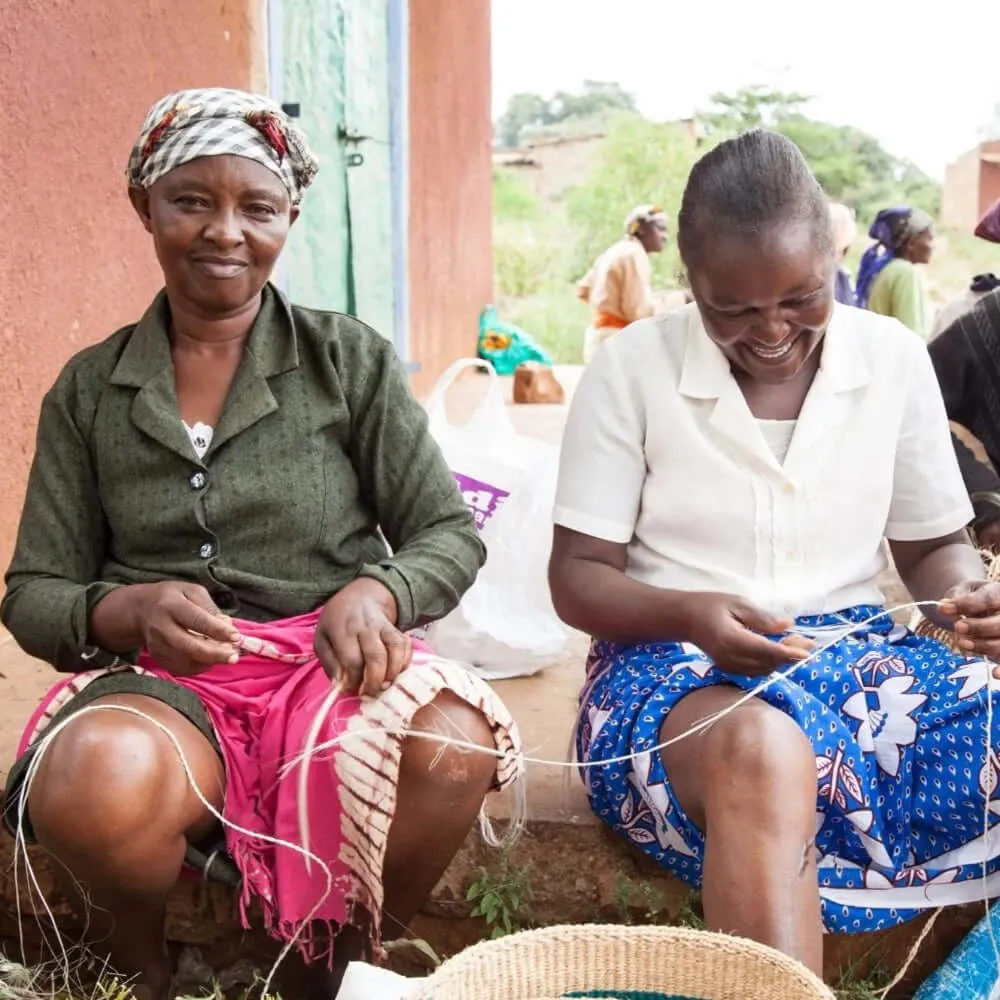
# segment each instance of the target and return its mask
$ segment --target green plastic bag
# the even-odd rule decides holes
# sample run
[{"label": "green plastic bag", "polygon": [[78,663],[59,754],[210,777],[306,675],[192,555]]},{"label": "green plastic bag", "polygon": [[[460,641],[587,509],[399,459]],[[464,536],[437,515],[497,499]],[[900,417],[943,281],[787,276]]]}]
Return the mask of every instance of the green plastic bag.
[{"label": "green plastic bag", "polygon": [[538,362],[551,367],[553,362],[543,349],[524,331],[517,327],[501,320],[493,306],[486,306],[482,311],[480,317],[478,344],[478,357],[492,364],[498,375],[511,375],[520,364],[531,361]]}]

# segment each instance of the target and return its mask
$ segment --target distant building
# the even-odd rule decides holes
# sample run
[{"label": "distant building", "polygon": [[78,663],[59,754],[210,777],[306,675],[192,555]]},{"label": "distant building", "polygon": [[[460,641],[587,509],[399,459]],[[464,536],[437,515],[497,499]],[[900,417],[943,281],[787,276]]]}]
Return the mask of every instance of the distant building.
[{"label": "distant building", "polygon": [[941,221],[944,226],[971,232],[987,209],[1000,198],[1000,140],[985,141],[965,154],[947,168],[942,196]]}]

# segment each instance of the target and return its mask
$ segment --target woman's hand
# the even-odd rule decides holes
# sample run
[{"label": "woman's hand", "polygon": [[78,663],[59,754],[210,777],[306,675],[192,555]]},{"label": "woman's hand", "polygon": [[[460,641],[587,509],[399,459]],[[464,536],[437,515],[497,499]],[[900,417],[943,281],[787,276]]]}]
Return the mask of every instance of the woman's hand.
[{"label": "woman's hand", "polygon": [[[1000,661],[1000,584],[981,580],[973,580],[952,588],[946,595],[939,608],[941,614],[954,622],[953,628],[958,638],[958,646],[962,653],[968,656],[977,656]],[[994,667],[994,675],[1000,677],[1000,667]]]},{"label": "woman's hand", "polygon": [[178,676],[196,674],[215,664],[236,662],[239,654],[235,644],[240,637],[231,620],[218,609],[205,589],[199,585],[176,581],[166,581],[161,583],[126,586],[113,591],[97,604],[91,613],[90,634],[94,642],[111,651],[122,652],[139,646],[147,651],[161,667]]},{"label": "woman's hand", "polygon": [[327,674],[351,693],[359,692],[374,697],[387,688],[409,664],[412,656],[412,640],[396,628],[397,610],[395,598],[385,586],[374,579],[361,577],[346,586],[326,603],[318,624],[315,641],[316,653]]},{"label": "woman's hand", "polygon": [[816,646],[809,638],[792,634],[777,642],[764,636],[783,633],[792,625],[791,621],[779,619],[756,607],[742,598],[730,595],[703,593],[693,593],[684,597],[685,606],[683,612],[689,622],[687,630],[691,641],[703,651],[719,669],[727,673],[754,676],[765,675],[806,657]]}]

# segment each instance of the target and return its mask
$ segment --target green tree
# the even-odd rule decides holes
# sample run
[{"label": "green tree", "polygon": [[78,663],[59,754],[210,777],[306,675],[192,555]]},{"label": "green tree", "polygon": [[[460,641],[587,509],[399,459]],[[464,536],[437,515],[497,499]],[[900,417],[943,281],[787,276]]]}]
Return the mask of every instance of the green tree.
[{"label": "green tree", "polygon": [[913,164],[890,154],[874,136],[852,126],[835,125],[813,119],[804,112],[810,99],[800,94],[770,90],[754,85],[731,95],[717,94],[712,96],[712,106],[700,116],[709,126],[711,139],[721,140],[752,127],[767,127],[787,136],[798,146],[829,197],[853,206],[863,229],[880,209],[892,204],[908,203],[918,206],[936,216],[940,207],[940,186]]},{"label": "green tree", "polygon": [[751,85],[731,94],[719,92],[710,95],[711,107],[698,115],[711,134],[721,138],[757,127],[773,128],[788,117],[799,114],[802,107],[811,100],[807,95],[770,89],[760,85]]},{"label": "green tree", "polygon": [[[695,145],[687,131],[679,125],[654,123],[639,117],[626,117],[616,123],[601,143],[585,182],[569,192],[566,206],[569,220],[576,234],[574,253],[570,256],[570,280],[578,278],[587,271],[595,258],[612,243],[623,236],[623,222],[629,211],[639,203],[657,203],[667,212],[673,233],[684,185],[697,154]],[[663,252],[653,257],[654,285],[660,287],[677,286],[681,265],[672,239]]]},{"label": "green tree", "polygon": [[497,137],[503,146],[516,147],[531,130],[576,119],[581,120],[612,112],[636,113],[635,101],[618,83],[586,80],[581,92],[558,91],[550,99],[529,92],[511,95],[504,113],[495,125]]},{"label": "green tree", "polygon": [[550,122],[554,123],[573,118],[586,118],[608,111],[636,112],[635,100],[616,82],[608,82],[585,80],[581,93],[557,92],[549,103]]},{"label": "green tree", "polygon": [[531,93],[519,93],[511,96],[504,114],[496,124],[497,137],[503,146],[517,147],[522,131],[528,127],[549,124],[549,102],[539,95]]}]

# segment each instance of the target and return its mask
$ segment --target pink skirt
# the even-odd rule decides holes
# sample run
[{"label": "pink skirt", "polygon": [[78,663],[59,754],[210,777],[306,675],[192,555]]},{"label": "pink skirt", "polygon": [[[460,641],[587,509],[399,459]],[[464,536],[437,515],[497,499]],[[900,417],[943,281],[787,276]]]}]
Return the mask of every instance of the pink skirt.
[{"label": "pink skirt", "polygon": [[[307,960],[331,960],[334,933],[347,924],[358,926],[378,949],[383,898],[382,871],[388,833],[395,810],[398,773],[404,739],[398,733],[409,726],[418,710],[449,690],[487,717],[499,755],[495,787],[502,789],[519,777],[519,739],[514,721],[491,688],[462,665],[437,657],[426,645],[415,641],[412,665],[377,699],[346,696],[337,700],[320,732],[320,744],[352,732],[363,733],[313,758],[308,777],[310,853],[323,861],[332,876],[332,891],[328,891],[328,874],[298,851],[261,839],[259,835],[301,845],[297,766],[286,767],[300,757],[309,729],[332,685],[312,650],[319,611],[296,618],[263,624],[236,621],[245,643],[238,663],[216,665],[193,677],[174,677],[143,653],[137,665],[113,668],[152,675],[187,688],[202,701],[223,752],[227,782],[224,809],[227,850],[244,879],[240,915],[246,927],[251,899],[259,901],[269,933],[281,941],[293,939]],[[18,757],[42,735],[55,714],[92,681],[113,671],[101,669],[74,674],[51,688],[28,722],[18,748]],[[315,935],[316,926],[324,926],[327,933]]]}]

